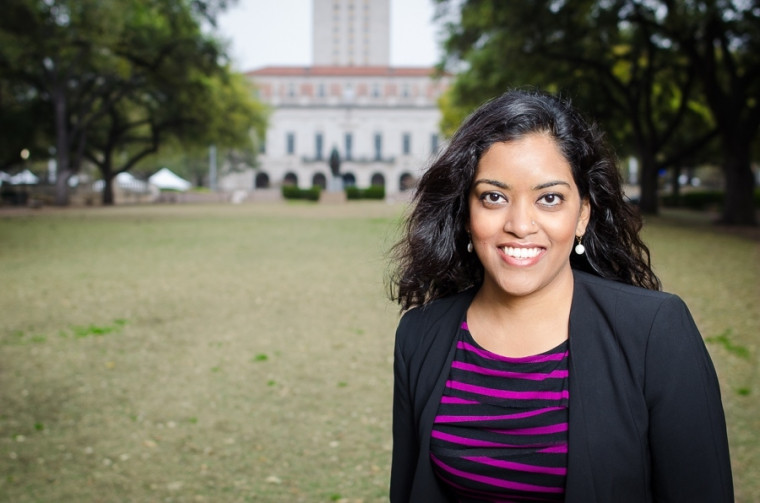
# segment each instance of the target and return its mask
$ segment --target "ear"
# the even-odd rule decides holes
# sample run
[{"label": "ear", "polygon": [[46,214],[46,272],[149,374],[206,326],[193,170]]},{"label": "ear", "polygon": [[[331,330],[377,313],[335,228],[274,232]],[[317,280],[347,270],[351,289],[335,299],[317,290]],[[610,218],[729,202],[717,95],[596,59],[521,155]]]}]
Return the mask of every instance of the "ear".
[{"label": "ear", "polygon": [[575,234],[577,236],[581,236],[585,234],[588,223],[590,219],[591,213],[591,209],[590,202],[588,198],[584,198],[582,201],[578,220]]}]

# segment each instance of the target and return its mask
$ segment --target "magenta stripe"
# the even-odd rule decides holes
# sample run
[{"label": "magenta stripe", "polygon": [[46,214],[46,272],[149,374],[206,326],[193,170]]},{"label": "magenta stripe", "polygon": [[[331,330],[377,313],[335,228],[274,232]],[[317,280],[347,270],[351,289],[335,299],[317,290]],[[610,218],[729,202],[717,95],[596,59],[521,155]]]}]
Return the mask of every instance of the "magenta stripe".
[{"label": "magenta stripe", "polygon": [[560,361],[567,357],[569,353],[568,351],[557,353],[537,355],[522,357],[508,357],[499,355],[476,347],[466,342],[460,341],[457,344],[457,349],[460,349],[472,352],[482,357],[487,359],[519,363],[539,363],[551,361]]},{"label": "magenta stripe", "polygon": [[547,453],[551,453],[564,454],[568,453],[567,444],[562,444],[542,449],[536,452]]},{"label": "magenta stripe", "polygon": [[554,370],[549,373],[527,373],[508,371],[503,371],[491,369],[476,365],[457,361],[452,361],[452,368],[456,368],[462,370],[484,375],[500,377],[542,381],[546,379],[555,378],[565,378],[569,375],[568,370]]},{"label": "magenta stripe", "polygon": [[493,486],[498,487],[522,491],[526,491],[546,493],[563,493],[565,488],[560,488],[550,487],[521,483],[468,473],[451,467],[443,463],[431,454],[431,458],[436,465],[443,470],[454,475],[481,483]]},{"label": "magenta stripe", "polygon": [[[543,449],[545,444],[512,444],[479,440],[445,433],[434,429],[431,433],[431,438],[455,444],[471,447],[500,447],[520,449]],[[551,447],[547,449],[552,449],[555,447]]]},{"label": "magenta stripe", "polygon": [[468,400],[456,397],[449,396],[444,394],[441,399],[441,404],[468,404],[466,405],[478,404],[479,402],[472,400]]},{"label": "magenta stripe", "polygon": [[466,422],[475,421],[508,420],[525,418],[565,409],[564,407],[547,407],[523,412],[511,414],[489,416],[468,416],[442,415],[436,416],[434,423]]},{"label": "magenta stripe", "polygon": [[496,429],[490,430],[495,433],[513,435],[541,435],[558,433],[568,430],[568,423],[559,423],[552,425],[529,428],[505,429]]},{"label": "magenta stripe", "polygon": [[552,467],[531,465],[495,459],[483,456],[465,456],[463,459],[490,466],[512,470],[533,473],[540,473],[563,476],[567,474],[567,469],[564,467]]},{"label": "magenta stripe", "polygon": [[472,385],[455,381],[448,380],[445,385],[450,388],[490,397],[506,399],[531,400],[557,400],[566,399],[570,396],[567,390],[559,392],[525,391],[518,391],[500,390]]},{"label": "magenta stripe", "polygon": [[529,447],[527,446],[522,446],[514,444],[509,444],[485,441],[478,440],[444,433],[434,429],[431,433],[431,437],[444,441],[470,447],[506,447],[510,448],[521,447]]}]

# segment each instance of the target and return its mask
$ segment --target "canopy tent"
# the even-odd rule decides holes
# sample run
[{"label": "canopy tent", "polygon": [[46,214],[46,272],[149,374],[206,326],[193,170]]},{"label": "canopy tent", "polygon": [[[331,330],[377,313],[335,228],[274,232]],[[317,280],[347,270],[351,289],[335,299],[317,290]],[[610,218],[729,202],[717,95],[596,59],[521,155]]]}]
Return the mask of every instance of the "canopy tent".
[{"label": "canopy tent", "polygon": [[166,189],[182,191],[188,190],[192,187],[192,183],[178,176],[166,167],[164,167],[150,177],[148,182],[160,189]]},{"label": "canopy tent", "polygon": [[27,169],[26,169],[14,175],[9,175],[3,172],[0,172],[0,183],[6,182],[12,185],[28,185],[35,184],[39,182],[39,178]]},{"label": "canopy tent", "polygon": [[[145,193],[149,192],[149,188],[148,183],[138,179],[128,172],[122,172],[117,174],[114,181],[119,188],[127,191],[141,193]],[[98,180],[93,183],[93,190],[100,192],[104,187],[104,180]]]}]

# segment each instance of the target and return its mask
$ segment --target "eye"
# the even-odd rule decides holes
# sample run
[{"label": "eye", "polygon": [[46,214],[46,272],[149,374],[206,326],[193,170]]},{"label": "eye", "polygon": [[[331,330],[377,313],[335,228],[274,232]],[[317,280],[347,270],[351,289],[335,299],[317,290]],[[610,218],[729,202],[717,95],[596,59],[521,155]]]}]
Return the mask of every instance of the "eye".
[{"label": "eye", "polygon": [[506,203],[506,198],[501,194],[497,192],[486,192],[480,195],[480,199],[484,204],[490,206],[501,205]]},{"label": "eye", "polygon": [[564,197],[561,194],[555,193],[544,194],[539,200],[539,203],[545,206],[550,207],[558,206],[560,204],[564,201]]}]

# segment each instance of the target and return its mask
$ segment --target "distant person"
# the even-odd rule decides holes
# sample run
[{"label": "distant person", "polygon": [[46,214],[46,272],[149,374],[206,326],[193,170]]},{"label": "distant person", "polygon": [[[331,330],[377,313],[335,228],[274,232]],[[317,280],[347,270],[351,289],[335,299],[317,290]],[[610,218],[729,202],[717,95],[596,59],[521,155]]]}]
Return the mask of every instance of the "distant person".
[{"label": "distant person", "polygon": [[639,238],[640,218],[624,198],[615,158],[595,126],[589,126],[567,101],[539,92],[511,91],[483,105],[464,122],[447,147],[421,179],[402,239],[396,246],[392,295],[406,311],[396,332],[392,467],[390,495],[391,502],[560,501],[586,503],[733,502],[733,489],[725,422],[717,376],[702,339],[685,304],[677,296],[660,292],[661,283],[651,269],[648,249]]}]

